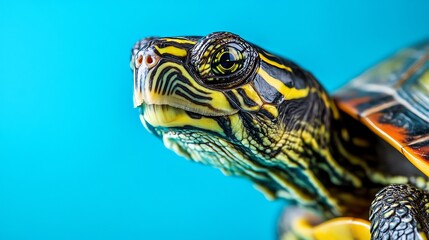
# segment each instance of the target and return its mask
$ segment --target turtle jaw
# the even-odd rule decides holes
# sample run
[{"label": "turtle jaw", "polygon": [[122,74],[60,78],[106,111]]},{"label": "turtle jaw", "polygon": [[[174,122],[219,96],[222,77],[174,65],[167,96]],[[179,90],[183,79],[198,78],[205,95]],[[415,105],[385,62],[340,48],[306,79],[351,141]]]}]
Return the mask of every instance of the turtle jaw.
[{"label": "turtle jaw", "polygon": [[216,117],[224,117],[236,114],[239,111],[235,109],[228,112],[217,109],[211,109],[206,107],[202,107],[182,100],[183,99],[165,97],[153,94],[150,91],[143,95],[141,91],[135,90],[134,93],[134,107],[139,108],[142,116],[142,120],[154,127],[161,127],[165,128],[189,126],[198,126],[201,124],[195,124],[203,120],[212,119]]},{"label": "turtle jaw", "polygon": [[159,127],[166,128],[179,127],[189,125],[191,125],[190,119],[190,115],[197,119],[201,118],[202,116],[196,113],[188,112],[184,109],[164,104],[144,104],[140,106],[141,114],[145,122],[156,128]]},{"label": "turtle jaw", "polygon": [[137,88],[135,87],[134,86],[133,102],[134,108],[144,107],[144,103],[145,104],[143,96],[141,91],[135,89]]},{"label": "turtle jaw", "polygon": [[187,108],[179,106],[178,107],[167,104],[150,104],[144,103],[138,106],[140,113],[140,119],[145,128],[154,134],[160,136],[169,131],[180,131],[183,129],[216,133],[220,135],[224,135],[224,129],[219,125],[218,118],[225,118],[237,114],[237,113],[228,114],[219,112],[204,113],[202,110]]},{"label": "turtle jaw", "polygon": [[145,104],[140,106],[142,116],[143,120],[149,124],[154,127],[163,127],[167,128],[173,126],[179,122],[181,117],[186,114],[184,110],[179,108],[172,107],[168,105]]}]

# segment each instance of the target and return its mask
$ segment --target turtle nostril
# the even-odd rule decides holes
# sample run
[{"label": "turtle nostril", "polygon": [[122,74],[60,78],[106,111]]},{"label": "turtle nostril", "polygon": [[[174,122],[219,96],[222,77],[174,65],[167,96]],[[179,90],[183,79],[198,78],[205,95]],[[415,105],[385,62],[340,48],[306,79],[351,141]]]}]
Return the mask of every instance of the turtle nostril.
[{"label": "turtle nostril", "polygon": [[151,55],[148,55],[146,58],[146,63],[147,65],[151,65],[153,62],[154,61]]},{"label": "turtle nostril", "polygon": [[142,65],[144,56],[143,55],[140,51],[135,57],[134,60],[134,64],[136,69],[137,69]]},{"label": "turtle nostril", "polygon": [[144,57],[144,62],[147,68],[151,68],[157,64],[160,59],[156,54],[152,53],[146,53]]},{"label": "turtle nostril", "polygon": [[143,56],[141,55],[139,55],[137,61],[138,65],[141,65],[143,61]]},{"label": "turtle nostril", "polygon": [[136,69],[140,68],[143,64],[146,68],[151,68],[157,64],[160,59],[156,54],[150,52],[142,53],[144,52],[139,52],[136,56],[134,62],[135,60],[135,65]]}]

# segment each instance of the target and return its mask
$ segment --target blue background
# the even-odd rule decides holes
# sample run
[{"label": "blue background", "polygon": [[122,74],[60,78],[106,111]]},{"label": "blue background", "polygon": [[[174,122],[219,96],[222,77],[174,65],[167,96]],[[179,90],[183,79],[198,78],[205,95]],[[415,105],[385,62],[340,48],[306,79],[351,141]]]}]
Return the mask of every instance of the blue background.
[{"label": "blue background", "polygon": [[234,32],[259,45],[296,61],[313,72],[329,90],[333,90],[365,69],[399,48],[429,37],[429,2],[424,0],[402,1],[283,1],[279,3],[263,1],[214,1],[206,3],[186,1],[44,1],[0,1],[0,239],[273,239],[275,235],[275,224],[282,207],[281,201],[269,202],[245,180],[225,177],[217,170],[186,161],[164,148],[161,142],[147,133],[140,123],[137,110],[132,108],[132,78],[129,66],[129,51],[135,41],[146,36],[205,35],[213,31],[226,30]]}]

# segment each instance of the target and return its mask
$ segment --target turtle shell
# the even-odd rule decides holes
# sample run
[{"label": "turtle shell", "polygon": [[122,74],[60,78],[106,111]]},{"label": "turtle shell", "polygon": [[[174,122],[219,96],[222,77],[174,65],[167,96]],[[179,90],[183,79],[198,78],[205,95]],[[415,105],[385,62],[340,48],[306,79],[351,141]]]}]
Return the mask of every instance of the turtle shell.
[{"label": "turtle shell", "polygon": [[412,163],[429,177],[429,40],[416,45],[399,51],[391,57],[365,72],[353,80],[334,94],[334,99],[341,110],[361,122],[400,152]]}]

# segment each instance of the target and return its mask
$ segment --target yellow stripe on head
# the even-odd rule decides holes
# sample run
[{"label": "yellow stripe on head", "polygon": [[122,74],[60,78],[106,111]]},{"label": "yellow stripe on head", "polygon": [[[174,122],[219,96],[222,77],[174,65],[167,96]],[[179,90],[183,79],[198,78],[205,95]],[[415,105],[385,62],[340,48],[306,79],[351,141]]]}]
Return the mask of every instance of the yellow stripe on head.
[{"label": "yellow stripe on head", "polygon": [[290,72],[293,72],[293,70],[289,67],[274,61],[269,59],[262,54],[260,52],[259,55],[260,59],[267,63],[268,64],[276,67],[282,69],[286,70]]},{"label": "yellow stripe on head", "polygon": [[[237,112],[237,110],[231,106],[227,98],[222,92],[209,89],[203,86],[193,78],[185,67],[179,64],[171,62],[167,62],[157,67],[156,72],[148,74],[148,78],[151,77],[153,81],[146,80],[146,82],[151,82],[151,86],[144,89],[145,101],[149,104],[165,104],[181,106],[186,109],[197,113],[211,115],[209,116],[229,115]],[[166,71],[176,72],[178,74],[175,78],[167,78],[162,74]],[[200,98],[189,95],[187,99],[184,95],[190,94],[198,94],[202,97]],[[188,91],[181,94],[176,93],[185,89]],[[188,81],[186,84],[181,80],[177,76]],[[168,87],[169,91],[165,91]]]},{"label": "yellow stripe on head", "polygon": [[285,100],[297,99],[306,97],[309,93],[309,88],[300,89],[287,87],[283,82],[269,75],[266,71],[261,68],[260,68],[258,72],[258,73],[267,83],[273,87],[279,92],[282,94]]},{"label": "yellow stripe on head", "polygon": [[179,57],[183,57],[187,56],[187,51],[184,49],[173,46],[169,46],[162,48],[155,46],[156,50],[162,55],[164,54],[168,54],[173,55]]},{"label": "yellow stripe on head", "polygon": [[[232,91],[237,98],[239,102],[240,108],[247,111],[256,111],[260,109],[263,104],[262,100],[254,88],[251,84],[247,84],[233,90]],[[244,98],[246,98],[254,102],[255,106],[247,106],[247,105]],[[244,96],[242,96],[239,92],[240,89],[241,91]]]},{"label": "yellow stripe on head", "polygon": [[162,39],[168,42],[176,42],[182,44],[192,44],[192,45],[196,43],[196,41],[192,41],[188,39],[172,38],[164,38]]}]

